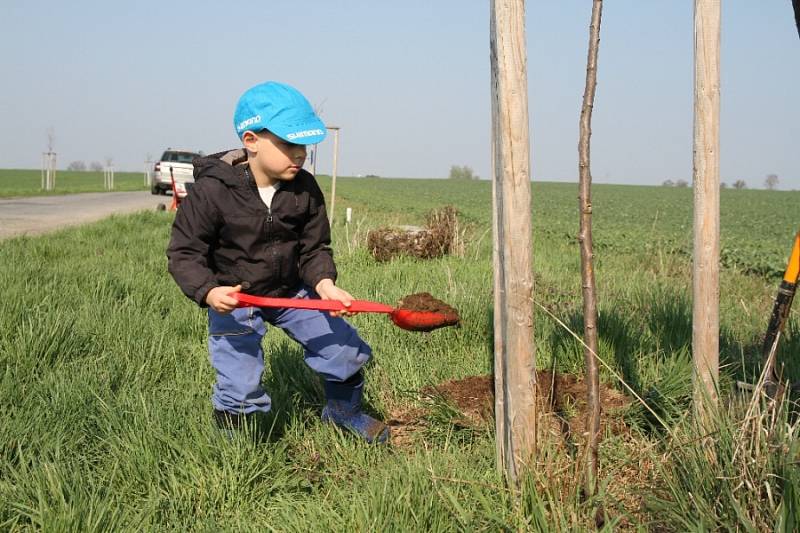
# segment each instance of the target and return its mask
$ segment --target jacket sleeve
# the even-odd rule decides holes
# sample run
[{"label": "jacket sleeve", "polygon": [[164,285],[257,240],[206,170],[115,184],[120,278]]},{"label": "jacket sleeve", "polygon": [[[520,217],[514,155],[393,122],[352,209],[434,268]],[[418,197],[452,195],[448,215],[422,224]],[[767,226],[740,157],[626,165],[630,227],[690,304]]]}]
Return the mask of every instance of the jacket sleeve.
[{"label": "jacket sleeve", "polygon": [[330,227],[326,211],[324,197],[316,181],[311,178],[309,216],[300,239],[299,262],[300,275],[304,283],[313,289],[322,279],[329,278],[335,282],[337,278],[337,273],[331,247]]},{"label": "jacket sleeve", "polygon": [[219,285],[213,272],[209,266],[209,257],[211,249],[218,237],[219,217],[216,209],[209,201],[209,191],[199,183],[181,203],[172,227],[171,238],[167,249],[168,269],[183,293],[202,307],[207,307],[205,300],[206,296],[211,289]]}]

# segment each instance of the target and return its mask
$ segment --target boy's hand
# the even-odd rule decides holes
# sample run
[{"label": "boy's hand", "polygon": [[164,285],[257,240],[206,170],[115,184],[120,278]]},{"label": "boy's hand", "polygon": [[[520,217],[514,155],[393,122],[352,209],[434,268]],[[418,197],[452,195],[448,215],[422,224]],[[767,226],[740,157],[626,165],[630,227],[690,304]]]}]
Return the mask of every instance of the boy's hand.
[{"label": "boy's hand", "polygon": [[[323,300],[336,300],[342,302],[345,307],[349,307],[354,298],[347,292],[335,286],[332,280],[327,278],[320,281],[315,288],[316,291]],[[344,310],[342,311],[331,311],[330,314],[332,317],[351,316],[358,314]]]},{"label": "boy's hand", "polygon": [[237,307],[239,301],[231,295],[231,293],[240,292],[242,288],[241,284],[234,287],[230,286],[221,286],[211,289],[206,296],[206,303],[215,311],[222,314],[227,314]]}]

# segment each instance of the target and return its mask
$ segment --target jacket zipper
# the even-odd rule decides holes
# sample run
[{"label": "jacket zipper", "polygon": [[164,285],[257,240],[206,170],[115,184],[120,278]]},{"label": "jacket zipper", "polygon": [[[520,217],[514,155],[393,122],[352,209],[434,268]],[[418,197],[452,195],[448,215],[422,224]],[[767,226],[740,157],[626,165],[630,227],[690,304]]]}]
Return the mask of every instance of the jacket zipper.
[{"label": "jacket zipper", "polygon": [[276,242],[277,240],[274,234],[273,225],[273,217],[270,205],[266,206],[267,210],[267,216],[266,220],[267,224],[267,242],[272,256],[276,280],[279,280],[281,275],[280,268],[276,251]]},{"label": "jacket zipper", "polygon": [[[277,256],[275,242],[268,240],[268,245],[270,249],[272,256],[275,270],[276,274],[276,279],[280,279],[281,274]],[[271,209],[268,205],[267,208],[267,222],[268,232],[269,236],[274,239],[272,226],[273,220]]]},{"label": "jacket zipper", "polygon": [[[262,204],[266,207],[267,211],[266,226],[266,238],[267,246],[269,247],[273,261],[273,266],[276,275],[276,279],[279,279],[281,275],[278,262],[277,255],[275,248],[275,244],[272,240],[274,232],[272,228],[273,218],[271,207],[265,205],[262,200]],[[257,187],[254,182],[254,179],[250,173],[249,169],[245,168],[249,183],[252,180],[251,188],[257,188],[253,191],[260,200],[260,195],[258,194]]]}]

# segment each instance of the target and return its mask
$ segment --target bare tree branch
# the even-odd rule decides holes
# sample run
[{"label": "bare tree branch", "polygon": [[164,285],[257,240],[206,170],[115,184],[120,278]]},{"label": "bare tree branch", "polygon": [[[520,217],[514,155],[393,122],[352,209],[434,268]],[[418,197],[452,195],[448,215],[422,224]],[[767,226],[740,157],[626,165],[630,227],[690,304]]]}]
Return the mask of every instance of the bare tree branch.
[{"label": "bare tree branch", "polygon": [[602,7],[602,0],[593,0],[586,72],[586,80],[580,122],[579,154],[580,222],[579,238],[581,254],[581,273],[583,298],[586,376],[587,390],[587,448],[585,478],[585,489],[588,496],[595,495],[597,488],[598,464],[598,452],[600,437],[600,415],[599,376],[598,365],[594,354],[598,352],[596,287],[593,260],[591,184],[590,153],[591,121],[597,82],[597,63]]}]

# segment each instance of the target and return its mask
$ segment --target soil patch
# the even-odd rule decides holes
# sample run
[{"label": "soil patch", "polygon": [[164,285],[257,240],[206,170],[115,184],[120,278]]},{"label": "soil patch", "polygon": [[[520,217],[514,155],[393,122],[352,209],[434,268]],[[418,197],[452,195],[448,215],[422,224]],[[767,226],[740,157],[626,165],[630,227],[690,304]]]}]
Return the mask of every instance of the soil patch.
[{"label": "soil patch", "polygon": [[[582,377],[537,370],[537,390],[540,408],[541,437],[548,435],[553,446],[543,446],[548,455],[540,460],[538,468],[548,479],[559,478],[562,489],[561,498],[567,502],[581,481],[585,443],[586,385]],[[431,430],[443,422],[436,413],[444,409],[449,423],[462,430],[492,431],[494,419],[494,379],[491,374],[452,380],[423,388],[420,392],[421,405],[391,412],[391,418],[387,423],[391,428],[391,443],[396,448],[410,447],[429,438]],[[601,463],[601,478],[610,477],[615,481],[609,484],[606,511],[619,517],[618,529],[631,530],[628,516],[640,516],[643,511],[643,496],[652,485],[655,466],[645,456],[637,460]],[[607,385],[600,384],[602,410],[601,421],[603,432],[610,432],[617,446],[621,446],[625,456],[635,458],[642,445],[627,428],[621,416],[621,410],[630,404],[628,397]]]},{"label": "soil patch", "polygon": [[[583,439],[587,409],[586,386],[583,379],[569,374],[560,374],[549,371],[537,371],[537,393],[543,413],[551,415],[551,432],[560,434],[566,442],[577,442]],[[492,423],[494,418],[494,379],[491,374],[447,381],[437,385],[425,387],[420,391],[422,398],[430,403],[442,402],[456,410],[462,415],[458,421],[461,425],[477,427]],[[616,414],[631,401],[622,393],[601,383],[600,392],[602,410],[600,422],[614,434],[625,432],[625,423]],[[394,413],[390,425],[397,427],[403,426],[418,427],[424,426],[425,408]]]}]

